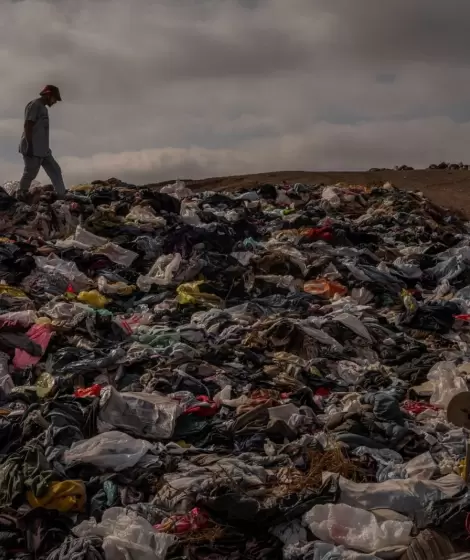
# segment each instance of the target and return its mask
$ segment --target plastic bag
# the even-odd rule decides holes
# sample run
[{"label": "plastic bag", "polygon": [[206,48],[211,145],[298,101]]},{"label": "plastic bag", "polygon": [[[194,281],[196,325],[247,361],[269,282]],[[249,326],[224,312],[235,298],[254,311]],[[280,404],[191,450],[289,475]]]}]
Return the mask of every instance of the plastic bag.
[{"label": "plastic bag", "polygon": [[76,228],[74,235],[74,240],[78,242],[83,245],[93,248],[99,247],[106,244],[108,240],[105,238],[96,235],[86,230],[79,225]]},{"label": "plastic bag", "polygon": [[125,282],[111,282],[107,280],[104,276],[99,276],[97,282],[99,291],[105,294],[116,294],[122,296],[127,296],[132,294],[136,290],[135,286],[126,284]]},{"label": "plastic bag", "polygon": [[428,480],[432,479],[438,468],[430,452],[427,452],[415,457],[403,465],[407,476],[409,478]]},{"label": "plastic bag", "polygon": [[37,321],[37,316],[35,311],[29,310],[24,311],[8,312],[9,313],[0,314],[0,328],[8,326],[14,326],[18,325],[22,327],[28,327]]},{"label": "plastic bag", "polygon": [[[409,515],[433,502],[457,495],[466,485],[462,478],[455,474],[449,474],[437,480],[419,480],[415,479],[397,480],[389,480],[378,483],[357,483],[340,476],[339,481],[342,502],[353,507],[358,507],[369,510],[378,509],[389,509],[405,515]],[[324,473],[322,478],[326,479],[337,476],[330,473]]]},{"label": "plastic bag", "polygon": [[328,205],[333,208],[338,208],[341,204],[341,200],[337,193],[336,189],[334,187],[330,186],[324,189],[322,193],[322,201]]},{"label": "plastic bag", "polygon": [[411,541],[410,535],[413,525],[413,521],[398,521],[388,520],[379,522],[375,516],[370,512],[343,504],[322,504],[315,506],[304,515],[304,521],[316,537],[327,542],[370,553],[384,548],[397,547],[406,547]]},{"label": "plastic bag", "polygon": [[126,216],[126,220],[135,222],[139,223],[150,224],[155,227],[165,227],[167,222],[163,217],[156,215],[152,209],[148,206],[134,206]]},{"label": "plastic bag", "polygon": [[77,291],[87,288],[91,282],[89,278],[79,270],[77,266],[74,262],[61,259],[52,253],[47,257],[42,257],[38,256],[34,257],[37,267],[47,273],[55,274],[56,273],[60,274],[69,280]]},{"label": "plastic bag", "polygon": [[138,256],[138,254],[132,251],[123,248],[113,243],[109,242],[104,245],[98,248],[95,252],[106,256],[113,262],[121,265],[126,267],[130,267],[134,261]]},{"label": "plastic bag", "polygon": [[[16,194],[19,188],[19,181],[6,181],[2,186],[3,189],[11,196],[16,196]],[[35,189],[40,188],[42,187],[41,183],[35,180],[33,180],[30,188]]]},{"label": "plastic bag", "polygon": [[457,394],[468,390],[467,385],[463,378],[459,374],[454,362],[437,362],[430,370],[427,377],[433,384],[433,393],[430,399],[430,403],[434,405],[446,408],[450,401]]},{"label": "plastic bag", "polygon": [[99,424],[100,432],[110,428],[123,429],[139,437],[143,437],[147,439],[167,439],[172,437],[177,419],[181,412],[178,403],[167,397],[156,393],[149,393],[118,392],[112,387],[107,387],[102,391],[100,401]]},{"label": "plastic bag", "polygon": [[180,253],[173,254],[160,256],[149,271],[147,275],[138,277],[137,284],[139,289],[145,292],[148,292],[153,284],[162,285],[167,285],[171,283],[181,264],[182,258]]},{"label": "plastic bag", "polygon": [[180,200],[193,194],[193,191],[186,187],[185,181],[177,180],[175,183],[167,185],[161,188],[160,192],[168,194],[174,196]]},{"label": "plastic bag", "polygon": [[63,458],[66,465],[81,464],[91,464],[104,470],[108,468],[117,472],[129,468],[133,467],[152,449],[152,445],[147,441],[140,439],[136,439],[126,434],[119,431],[110,431],[93,437],[90,439],[77,442],[72,445],[70,449],[64,452]]},{"label": "plastic bag", "polygon": [[0,389],[7,395],[12,391],[15,386],[13,381],[9,373],[9,369],[8,365],[9,361],[9,356],[3,352],[0,352]]},{"label": "plastic bag", "polygon": [[74,534],[80,537],[98,536],[104,540],[102,546],[107,560],[165,560],[168,550],[175,540],[173,536],[163,533],[158,533],[147,520],[133,512],[117,507],[106,510],[103,514],[102,520],[99,524],[92,518],[81,523],[73,529]]},{"label": "plastic bag", "polygon": [[197,203],[188,201],[184,201],[181,203],[180,214],[183,222],[190,225],[196,226],[201,224],[201,220],[198,214],[199,209]]},{"label": "plastic bag", "polygon": [[307,543],[289,544],[284,547],[284,553],[283,558],[286,560],[370,560],[380,560],[377,556],[369,554],[361,553],[349,550],[342,546],[338,547],[332,544],[316,541]]}]

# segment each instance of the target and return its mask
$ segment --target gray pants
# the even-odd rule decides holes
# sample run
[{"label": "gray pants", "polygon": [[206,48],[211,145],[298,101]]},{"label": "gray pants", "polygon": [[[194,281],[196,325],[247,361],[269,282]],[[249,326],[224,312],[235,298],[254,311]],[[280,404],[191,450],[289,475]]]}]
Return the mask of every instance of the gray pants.
[{"label": "gray pants", "polygon": [[66,188],[63,179],[61,169],[59,165],[52,155],[47,156],[43,158],[33,156],[33,157],[23,155],[24,163],[24,171],[19,186],[19,193],[23,194],[27,194],[32,182],[37,176],[42,166],[49,178],[56,193],[59,198],[63,198],[66,192]]}]

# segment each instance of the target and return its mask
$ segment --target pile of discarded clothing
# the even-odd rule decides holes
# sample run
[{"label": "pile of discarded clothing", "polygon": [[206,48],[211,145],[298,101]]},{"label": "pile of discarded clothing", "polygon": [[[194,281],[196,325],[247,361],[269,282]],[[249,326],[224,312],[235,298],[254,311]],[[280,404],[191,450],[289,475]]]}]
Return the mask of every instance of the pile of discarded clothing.
[{"label": "pile of discarded clothing", "polygon": [[76,186],[62,202],[41,194],[28,206],[0,188],[0,558],[28,560],[368,560],[398,558],[405,560],[464,559],[470,531],[470,494],[465,480],[466,428],[449,422],[446,409],[456,394],[465,393],[470,372],[470,233],[467,224],[415,193],[399,191],[389,184],[379,187],[282,185],[260,184],[256,189],[233,192],[193,192],[180,182],[161,188],[140,188],[114,180]]}]

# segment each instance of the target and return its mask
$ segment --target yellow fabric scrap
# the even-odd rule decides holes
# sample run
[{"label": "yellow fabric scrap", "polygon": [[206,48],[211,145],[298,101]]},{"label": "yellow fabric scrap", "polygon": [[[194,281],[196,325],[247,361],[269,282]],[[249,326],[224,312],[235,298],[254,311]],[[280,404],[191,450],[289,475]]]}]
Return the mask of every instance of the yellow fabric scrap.
[{"label": "yellow fabric scrap", "polygon": [[37,378],[36,385],[36,394],[41,398],[45,397],[52,391],[55,386],[55,379],[50,373],[44,372]]},{"label": "yellow fabric scrap", "polygon": [[46,494],[38,499],[31,490],[26,493],[27,499],[31,507],[38,508],[52,509],[61,512],[80,512],[84,511],[86,503],[86,490],[83,482],[75,480],[68,480],[60,482],[55,482],[51,483]]},{"label": "yellow fabric scrap", "polygon": [[10,286],[5,284],[0,284],[0,295],[6,294],[7,295],[14,297],[23,298],[27,297],[27,296],[24,291],[21,290]]},{"label": "yellow fabric scrap", "polygon": [[50,325],[52,328],[52,322],[50,318],[46,317],[39,317],[35,322],[36,324],[45,325]]},{"label": "yellow fabric scrap", "polygon": [[79,302],[85,303],[93,307],[100,309],[105,307],[111,300],[110,300],[101,294],[96,290],[92,290],[90,291],[83,291],[79,293],[77,298]]},{"label": "yellow fabric scrap", "polygon": [[81,185],[72,186],[70,189],[71,191],[76,192],[88,192],[92,190],[93,190],[94,186],[90,184],[79,184]]},{"label": "yellow fabric scrap", "polygon": [[205,293],[200,291],[200,286],[204,284],[204,281],[198,281],[182,284],[177,289],[177,302],[183,305],[188,304],[204,303],[209,305],[218,306],[222,303],[222,299],[215,294]]}]

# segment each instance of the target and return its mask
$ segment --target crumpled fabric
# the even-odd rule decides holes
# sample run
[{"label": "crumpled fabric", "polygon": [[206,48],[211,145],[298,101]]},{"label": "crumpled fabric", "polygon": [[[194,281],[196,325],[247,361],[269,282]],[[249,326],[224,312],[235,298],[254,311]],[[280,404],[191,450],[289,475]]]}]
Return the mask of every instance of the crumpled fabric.
[{"label": "crumpled fabric", "polygon": [[84,511],[86,503],[86,489],[83,481],[69,480],[70,481],[56,482],[51,483],[47,491],[47,493],[38,497],[31,491],[27,492],[26,496],[31,507],[36,508],[54,509],[62,512],[77,511]]},{"label": "crumpled fabric", "polygon": [[30,355],[27,351],[17,348],[15,351],[15,355],[13,359],[13,363],[14,367],[21,369],[34,365],[39,362],[42,356],[45,352],[52,337],[53,333],[51,325],[47,323],[43,324],[35,324],[26,333],[30,340],[41,348],[41,355]]},{"label": "crumpled fabric", "polygon": [[208,305],[220,306],[222,302],[221,298],[214,294],[208,293],[203,291],[204,281],[198,281],[193,283],[181,284],[177,289],[177,299],[179,303],[183,305],[201,302]]},{"label": "crumpled fabric", "polygon": [[283,559],[286,560],[379,560],[377,556],[370,554],[361,553],[350,550],[343,546],[336,546],[333,544],[316,541],[298,546],[299,545],[290,545],[286,546],[283,552]]},{"label": "crumpled fabric", "polygon": [[65,541],[57,548],[51,551],[46,560],[105,560],[105,556],[102,547],[102,542],[100,538],[96,537],[81,537],[77,538],[71,537],[67,537]]}]

